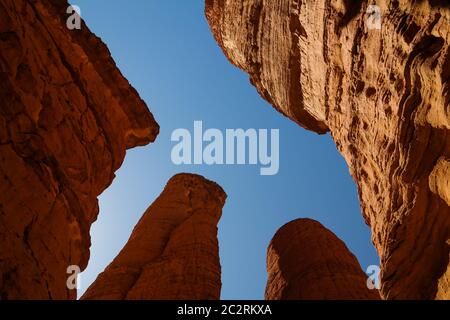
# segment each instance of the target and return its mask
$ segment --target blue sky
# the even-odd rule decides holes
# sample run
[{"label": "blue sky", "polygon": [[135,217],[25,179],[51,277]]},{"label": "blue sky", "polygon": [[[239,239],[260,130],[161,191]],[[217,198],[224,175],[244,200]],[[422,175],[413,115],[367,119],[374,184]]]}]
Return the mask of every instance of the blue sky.
[{"label": "blue sky", "polygon": [[[355,185],[350,176],[345,161],[337,151],[329,135],[320,136],[303,129],[277,112],[257,94],[256,90],[249,82],[247,75],[230,64],[214,41],[204,16],[204,1],[154,0],[113,1],[99,0],[70,1],[80,7],[82,16],[89,26],[108,46],[119,68],[145,101],[161,127],[161,131],[155,143],[145,147],[130,150],[112,185],[100,197],[100,216],[91,229],[92,244],[90,264],[81,277],[81,293],[111,261],[125,244],[134,226],[145,210],[159,194],[170,177],[179,172],[191,172],[198,173],[220,184],[229,195],[219,226],[219,241],[222,270],[222,299],[263,299],[266,280],[266,250],[270,240],[279,227],[295,218],[306,217],[318,220],[342,239],[357,257],[363,269],[372,264],[378,264],[378,258],[370,240],[370,233],[361,216]],[[214,128],[222,130],[238,128],[280,129],[280,169],[278,175],[262,177],[259,173],[259,166],[247,165],[174,165],[171,160],[171,150],[175,144],[170,138],[174,129],[187,128],[192,132],[194,120],[201,120],[205,129]]]}]

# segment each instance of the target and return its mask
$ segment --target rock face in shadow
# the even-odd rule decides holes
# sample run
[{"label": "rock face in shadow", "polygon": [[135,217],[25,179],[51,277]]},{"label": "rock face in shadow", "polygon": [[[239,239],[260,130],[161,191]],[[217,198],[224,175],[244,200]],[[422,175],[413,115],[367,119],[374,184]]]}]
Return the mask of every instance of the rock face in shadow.
[{"label": "rock face in shadow", "polygon": [[339,238],[318,222],[310,219],[298,219],[288,223],[278,230],[269,245],[267,253],[267,262],[268,280],[265,295],[266,300],[336,300],[381,299],[377,289],[369,290],[367,284],[367,276],[361,268],[356,258]]},{"label": "rock face in shadow", "polygon": [[217,235],[217,226],[227,196],[219,185],[200,176],[191,174],[178,174],[170,179],[162,193],[146,211],[134,229],[126,245],[112,262],[98,277],[81,298],[86,300],[101,299],[158,299],[219,299],[221,287],[221,271]]},{"label": "rock face in shadow", "polygon": [[[303,127],[321,134],[329,132],[349,166],[350,172],[357,184],[364,218],[372,231],[372,238],[381,259],[381,295],[387,299],[419,299],[450,298],[449,279],[450,218],[449,195],[450,129],[450,53],[449,49],[450,29],[450,10],[448,5],[443,6],[437,1],[377,1],[379,10],[370,6],[370,1],[321,0],[317,1],[282,0],[265,1],[261,0],[206,0],[206,15],[215,38],[229,60],[250,75],[250,80],[260,94],[278,110]],[[380,15],[381,29],[376,28],[378,11]]]},{"label": "rock face in shadow", "polygon": [[0,157],[0,299],[64,299],[76,297],[76,291],[66,289],[67,267],[75,264],[82,270],[86,267],[89,257],[90,238],[89,231],[98,214],[97,196],[111,183],[124,158],[126,149],[147,144],[154,141],[160,129],[145,104],[116,67],[106,46],[83,24],[81,30],[69,30],[66,25],[68,3],[60,0],[0,0]]}]

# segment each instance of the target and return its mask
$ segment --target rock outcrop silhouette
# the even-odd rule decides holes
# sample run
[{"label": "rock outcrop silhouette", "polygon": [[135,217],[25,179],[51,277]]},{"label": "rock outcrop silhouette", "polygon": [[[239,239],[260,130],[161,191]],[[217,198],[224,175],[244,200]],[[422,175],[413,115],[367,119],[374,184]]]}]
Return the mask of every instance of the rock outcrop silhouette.
[{"label": "rock outcrop silhouette", "polygon": [[316,1],[282,0],[265,1],[259,0],[206,0],[206,15],[215,38],[229,60],[250,75],[251,82],[262,96],[282,113],[303,127],[321,134],[329,132],[346,161],[357,185],[364,218],[372,231],[372,238],[381,259],[381,296],[387,299],[450,299],[450,271],[449,264],[450,228],[449,183],[450,141],[450,6],[442,1],[377,1],[378,6],[371,6],[371,1],[320,0]]},{"label": "rock outcrop silhouette", "polygon": [[80,29],[69,30],[66,25],[68,2],[60,0],[0,0],[0,95],[1,99],[0,122],[0,299],[76,299],[76,290],[68,290],[66,283],[68,266],[77,265],[82,271],[88,263],[90,242],[89,230],[98,213],[97,197],[113,180],[115,171],[122,165],[126,149],[144,145],[154,141],[159,131],[159,127],[146,105],[117,68],[106,46],[83,23]]},{"label": "rock outcrop silhouette", "polygon": [[219,299],[221,287],[221,272],[217,234],[217,224],[221,216],[226,194],[219,185],[198,175],[188,174],[178,174],[170,179],[162,193],[146,211],[134,229],[126,245],[108,267],[98,277],[81,298],[86,300],[107,299],[123,300],[128,299],[154,299],[158,300],[173,299],[191,300],[196,299]]},{"label": "rock outcrop silhouette", "polygon": [[368,278],[361,268],[356,258],[337,236],[318,222],[310,219],[297,219],[286,224],[278,230],[269,245],[267,253],[267,262],[268,280],[265,295],[266,300],[348,300],[369,299],[378,300],[380,297],[377,289],[369,289],[367,284]]}]

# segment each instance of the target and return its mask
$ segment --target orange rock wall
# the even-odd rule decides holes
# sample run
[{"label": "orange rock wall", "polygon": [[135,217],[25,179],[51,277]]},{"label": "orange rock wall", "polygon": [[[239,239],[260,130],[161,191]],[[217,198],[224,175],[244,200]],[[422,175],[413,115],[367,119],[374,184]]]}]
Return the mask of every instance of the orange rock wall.
[{"label": "orange rock wall", "polygon": [[0,0],[0,124],[0,299],[64,299],[76,297],[76,290],[66,290],[67,266],[76,264],[83,270],[88,263],[90,242],[89,230],[98,213],[97,197],[112,181],[124,158],[126,149],[151,143],[156,137],[160,129],[145,104],[116,67],[106,46],[83,24],[81,30],[68,30],[66,24],[68,3],[60,0]]},{"label": "orange rock wall", "polygon": [[251,81],[261,95],[279,111],[305,128],[321,134],[329,132],[346,161],[357,185],[364,218],[372,231],[372,238],[381,259],[382,297],[389,299],[415,299],[450,298],[449,250],[450,246],[449,170],[450,152],[450,6],[442,1],[377,0],[381,13],[381,29],[371,29],[374,10],[369,10],[370,1],[330,0],[307,1],[291,0],[206,0],[206,15],[215,38],[231,62],[248,73]]}]

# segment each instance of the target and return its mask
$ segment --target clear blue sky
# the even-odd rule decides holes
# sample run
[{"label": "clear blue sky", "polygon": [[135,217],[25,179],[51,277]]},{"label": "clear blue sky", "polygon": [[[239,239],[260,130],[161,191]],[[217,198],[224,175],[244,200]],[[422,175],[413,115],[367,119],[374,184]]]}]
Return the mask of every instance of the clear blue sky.
[{"label": "clear blue sky", "polygon": [[[161,132],[154,144],[128,151],[125,161],[112,185],[100,197],[100,216],[91,229],[92,242],[91,257],[87,270],[82,274],[82,292],[111,261],[127,241],[132,229],[145,210],[159,194],[170,177],[178,172],[191,172],[198,173],[220,184],[229,195],[219,227],[219,240],[222,269],[222,299],[263,299],[266,278],[265,261],[267,244],[280,226],[296,218],[307,217],[318,220],[340,237],[358,258],[363,269],[372,264],[378,264],[378,258],[370,240],[370,233],[361,216],[355,185],[350,176],[345,161],[337,151],[329,135],[320,136],[303,129],[277,112],[257,94],[256,90],[249,82],[247,75],[230,64],[214,41],[204,16],[204,1],[154,0],[113,1],[99,0],[77,0],[70,2],[80,6],[82,15],[92,31],[106,42],[119,68],[144,99],[161,127]],[[258,166],[216,165],[175,166],[171,161],[170,152],[175,143],[170,140],[171,132],[178,128],[192,129],[194,120],[202,120],[205,128],[231,129],[236,128],[274,128],[280,130],[280,172],[274,176],[260,176]]]}]

